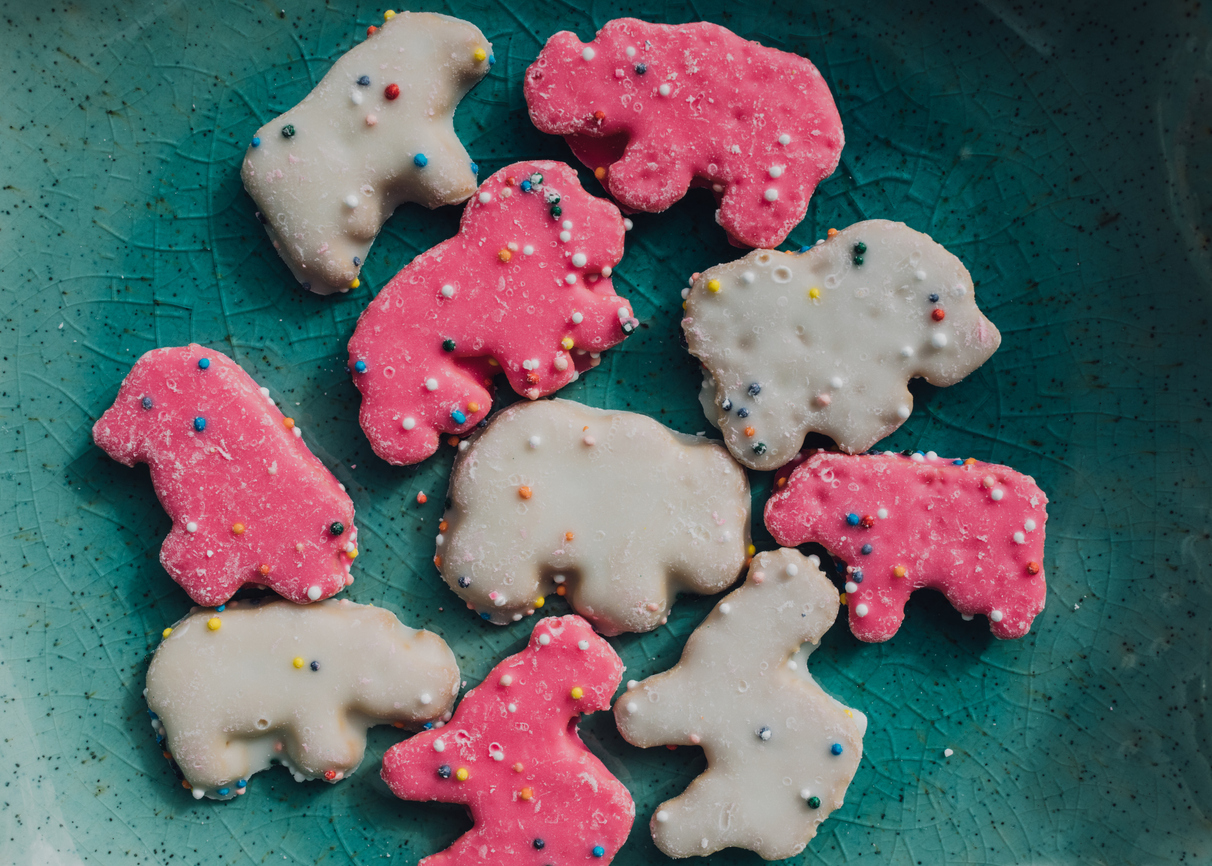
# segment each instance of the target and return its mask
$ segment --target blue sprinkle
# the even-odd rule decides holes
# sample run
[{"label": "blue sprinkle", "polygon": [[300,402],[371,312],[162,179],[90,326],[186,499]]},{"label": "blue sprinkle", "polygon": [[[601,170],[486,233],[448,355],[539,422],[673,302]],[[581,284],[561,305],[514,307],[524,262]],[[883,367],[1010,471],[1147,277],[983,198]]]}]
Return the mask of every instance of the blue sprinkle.
[{"label": "blue sprinkle", "polygon": [[221,788],[216,792],[221,796],[227,796],[230,792],[230,788]]},{"label": "blue sprinkle", "polygon": [[743,418],[747,418],[749,415],[749,411],[746,407],[742,407],[737,410],[738,417]]},{"label": "blue sprinkle", "polygon": [[198,367],[203,370],[209,369],[210,364],[210,359],[206,358],[201,358],[198,362]]},{"label": "blue sprinkle", "polygon": [[201,432],[205,430],[206,424],[206,418],[199,416],[194,419],[193,426],[196,431]]},{"label": "blue sprinkle", "polygon": [[154,405],[152,399],[148,396],[143,396],[141,403],[142,407],[146,410],[150,410]]},{"label": "blue sprinkle", "polygon": [[352,260],[354,265],[357,266],[361,266],[362,262],[359,256],[354,256]]},{"label": "blue sprinkle", "polygon": [[247,779],[239,779],[237,783],[237,788],[245,788],[247,785]]},{"label": "blue sprinkle", "polygon": [[253,148],[258,148],[261,143],[261,139],[257,136],[253,136],[251,143]]},{"label": "blue sprinkle", "polygon": [[526,179],[521,182],[519,186],[523,192],[528,192],[532,189],[532,185],[530,179]]},{"label": "blue sprinkle", "polygon": [[605,849],[602,845],[597,845],[592,849],[592,853],[594,857],[600,858],[604,857],[605,853]]},{"label": "blue sprinkle", "polygon": [[757,396],[761,393],[761,388],[760,384],[755,382],[751,384],[748,389],[748,393],[752,396]]},{"label": "blue sprinkle", "polygon": [[495,55],[490,54],[488,58],[488,63],[491,68],[495,64]]},{"label": "blue sprinkle", "polygon": [[154,720],[158,718],[158,715],[153,711],[149,710],[148,709],[147,712],[150,718]]},{"label": "blue sprinkle", "polygon": [[301,288],[306,291],[311,291],[311,282],[306,282],[301,283]]},{"label": "blue sprinkle", "polygon": [[364,360],[360,360],[355,363],[354,367],[357,373],[365,373],[367,369],[367,366]]},{"label": "blue sprinkle", "polygon": [[954,466],[955,465],[961,465],[963,464],[963,460],[958,458],[952,461]]},{"label": "blue sprinkle", "polygon": [[839,743],[834,743],[831,747],[831,753],[836,756],[843,754],[843,746]]},{"label": "blue sprinkle", "polygon": [[462,424],[466,422],[466,416],[461,410],[456,409],[451,412],[452,419],[458,424]]},{"label": "blue sprinkle", "polygon": [[413,157],[414,164],[418,167],[425,167],[428,163],[428,159],[426,155],[422,153],[418,153]]},{"label": "blue sprinkle", "polygon": [[929,301],[933,303],[939,301],[939,295],[935,293],[929,294]]},{"label": "blue sprinkle", "polygon": [[318,661],[314,660],[310,663],[310,669],[314,672],[319,671],[320,665]]},{"label": "blue sprinkle", "polygon": [[863,572],[861,568],[856,568],[851,574],[851,579],[856,583],[863,583]]},{"label": "blue sprinkle", "polygon": [[473,174],[478,174],[478,165],[474,161],[470,163],[470,169]]},{"label": "blue sprinkle", "polygon": [[221,604],[223,605],[219,605],[216,609],[216,612],[222,612],[225,610],[226,604]]},{"label": "blue sprinkle", "polygon": [[849,525],[854,526],[859,524],[860,520],[859,516],[854,513],[850,513],[846,515],[846,520]]},{"label": "blue sprinkle", "polygon": [[429,730],[433,728],[433,723],[431,722],[426,722],[423,726],[424,731],[425,730]]},{"label": "blue sprinkle", "polygon": [[361,75],[357,80],[357,84],[361,86],[369,86],[371,82],[370,76],[366,75]]},{"label": "blue sprinkle", "polygon": [[861,549],[861,553],[864,555],[869,555],[873,549],[871,544],[864,544]]},{"label": "blue sprinkle", "polygon": [[732,403],[730,399],[726,398],[722,401],[721,407],[723,411],[730,411],[732,408]]},{"label": "blue sprinkle", "polygon": [[480,613],[480,617],[484,620],[486,621],[490,619],[490,615],[486,612],[482,612],[484,613]]},{"label": "blue sprinkle", "polygon": [[800,247],[798,251],[799,253],[803,253],[808,251],[812,248],[811,247],[810,245],[805,245]]},{"label": "blue sprinkle", "polygon": [[924,456],[924,452],[920,450],[918,450],[912,453]]}]

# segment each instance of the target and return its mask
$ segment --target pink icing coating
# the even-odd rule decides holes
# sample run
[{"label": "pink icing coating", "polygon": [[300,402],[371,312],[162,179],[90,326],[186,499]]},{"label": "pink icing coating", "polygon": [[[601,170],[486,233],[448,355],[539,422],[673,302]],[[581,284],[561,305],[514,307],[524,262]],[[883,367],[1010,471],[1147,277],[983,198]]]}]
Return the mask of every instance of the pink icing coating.
[{"label": "pink icing coating", "polygon": [[[743,39],[720,25],[704,22],[674,26],[625,18],[609,21],[587,45],[567,30],[551,37],[527,73],[523,89],[533,123],[544,132],[565,136],[577,157],[592,169],[606,168],[602,183],[625,208],[660,213],[684,196],[691,185],[711,187],[719,206],[717,220],[736,245],[773,249],[804,217],[812,191],[836,169],[844,141],[841,120],[825,81],[810,60]],[[766,199],[768,189],[778,194],[775,201]]]},{"label": "pink icing coating", "polygon": [[[878,643],[893,636],[901,624],[909,595],[918,588],[939,589],[962,615],[988,615],[992,634],[1002,639],[1026,635],[1035,616],[1044,609],[1046,590],[1043,563],[1047,497],[1032,479],[1005,466],[974,461],[957,465],[949,459],[916,455],[850,455],[818,451],[791,472],[786,484],[766,504],[764,522],[777,541],[786,547],[815,541],[849,565],[845,579],[858,585],[847,590],[850,630],[861,640]],[[847,517],[856,514],[860,524],[852,526]],[[899,567],[905,570],[903,578],[894,572]]]},{"label": "pink icing coating", "polygon": [[[491,409],[494,374],[503,371],[514,389],[532,400],[550,394],[577,378],[578,372],[599,363],[594,355],[620,342],[636,324],[629,302],[614,294],[609,274],[622,257],[624,226],[617,207],[582,190],[573,169],[560,162],[532,161],[510,164],[487,179],[466,206],[458,234],[416,258],[396,275],[361,315],[349,347],[351,372],[363,398],[359,420],[377,455],[394,464],[414,464],[435,453],[441,432],[463,433],[472,429]],[[544,179],[528,191],[523,188],[536,173]]]},{"label": "pink icing coating", "polygon": [[[542,619],[536,626],[526,649],[499,662],[482,684],[465,695],[451,720],[442,728],[426,731],[392,747],[384,754],[382,776],[398,798],[465,804],[476,825],[450,847],[421,861],[422,866],[445,864],[530,864],[609,863],[627,838],[634,819],[634,804],[627,790],[581,742],[574,724],[581,714],[607,709],[625,668],[616,653],[580,616]],[[465,781],[457,779],[460,768],[469,772]],[[572,697],[574,687],[583,690],[580,699]],[[596,845],[604,849],[600,858],[592,852]],[[442,767],[449,769],[449,778],[442,778]]]},{"label": "pink icing coating", "polygon": [[[148,463],[156,495],[174,523],[159,553],[162,565],[198,605],[223,605],[244,583],[264,584],[297,604],[332,596],[353,581],[346,545],[357,545],[353,504],[334,477],[310,451],[271,400],[235,362],[221,353],[192,344],[153,350],[142,356],[122,383],[116,401],[93,426],[94,441],[113,458],[128,466]],[[205,419],[204,431],[195,430],[195,419]],[[343,531],[334,537],[330,528],[340,522]]]}]

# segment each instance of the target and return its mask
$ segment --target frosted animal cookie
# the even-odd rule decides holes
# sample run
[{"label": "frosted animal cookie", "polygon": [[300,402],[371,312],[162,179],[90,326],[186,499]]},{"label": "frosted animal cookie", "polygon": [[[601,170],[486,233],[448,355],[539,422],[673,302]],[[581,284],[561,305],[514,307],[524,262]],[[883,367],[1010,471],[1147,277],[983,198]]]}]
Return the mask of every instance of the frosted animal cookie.
[{"label": "frosted animal cookie", "polygon": [[919,588],[937,588],[967,620],[979,613],[988,617],[991,631],[998,638],[1018,638],[1027,633],[1034,617],[1044,609],[1046,590],[1043,562],[1047,497],[1032,479],[1005,466],[969,460],[939,458],[934,452],[853,456],[819,451],[797,467],[765,507],[765,524],[781,545],[817,542],[848,564],[846,588],[850,627],[856,638],[871,642],[886,641],[898,631],[910,593]]},{"label": "frosted animal cookie", "polygon": [[711,595],[728,587],[740,575],[750,551],[750,493],[745,473],[718,443],[680,434],[641,414],[595,409],[570,401],[555,399],[505,408],[456,458],[435,559],[448,585],[485,619],[501,625],[533,613],[549,592],[566,593],[571,606],[605,635],[652,630],[665,621],[677,591]]},{"label": "frosted animal cookie", "polygon": [[333,783],[355,772],[363,757],[368,727],[392,722],[399,727],[427,727],[448,717],[460,683],[454,654],[434,633],[407,628],[388,610],[341,599],[300,607],[284,600],[232,602],[222,609],[196,609],[168,630],[149,667],[145,694],[159,739],[196,798],[228,799],[245,792],[249,777],[276,762],[284,764],[299,781],[322,778]]},{"label": "frosted animal cookie", "polygon": [[649,826],[658,848],[672,858],[707,855],[726,847],[746,848],[769,860],[788,858],[801,852],[830,813],[839,807],[860,762],[867,717],[829,697],[807,672],[807,659],[835,619],[839,606],[838,592],[818,568],[815,558],[786,549],[756,555],[745,584],[725,597],[692,634],[676,667],[630,686],[614,705],[616,721],[623,737],[636,746],[702,745],[708,767],[680,796],[659,805]]},{"label": "frosted animal cookie", "polygon": [[245,156],[241,176],[275,248],[304,288],[323,295],[357,286],[361,266],[381,227],[399,205],[412,201],[430,208],[463,202],[475,191],[477,169],[453,130],[453,116],[459,100],[486,75],[493,62],[492,46],[476,26],[451,16],[420,12],[389,13],[381,28],[369,28],[367,40],[344,54],[303,102],[258,129]]},{"label": "frosted animal cookie", "polygon": [[856,224],[797,254],[763,249],[700,274],[689,290],[683,327],[691,354],[703,361],[705,380],[701,398],[708,419],[722,430],[728,449],[744,466],[761,470],[776,469],[795,457],[809,430],[827,434],[846,452],[863,452],[899,427],[912,413],[908,379],[920,376],[938,387],[955,384],[986,361],[1000,345],[1000,332],[976,307],[971,278],[960,261],[929,237],[895,221],[873,220]]},{"label": "frosted animal cookie", "polygon": [[387,750],[381,775],[396,796],[408,800],[464,804],[470,812],[475,826],[447,849],[423,859],[419,866],[609,863],[628,836],[636,811],[627,790],[581,742],[575,725],[580,715],[606,709],[625,669],[612,648],[579,616],[543,619],[536,625],[526,649],[499,662],[482,684],[465,695],[451,720],[440,730],[426,731]]},{"label": "frosted animal cookie", "polygon": [[358,552],[353,505],[344,488],[302,442],[300,426],[282,415],[265,388],[260,388],[235,362],[219,352],[194,345],[153,350],[142,356],[122,383],[116,401],[93,426],[94,441],[113,458],[128,466],[147,462],[156,494],[174,524],[161,548],[160,562],[197,604],[213,606],[225,603],[244,583],[263,584],[298,604],[329,597],[353,582],[349,569]]},{"label": "frosted animal cookie", "polygon": [[637,325],[628,302],[614,293],[610,275],[623,255],[623,220],[616,206],[583,191],[573,170],[561,162],[533,161],[510,165],[492,175],[465,209],[458,234],[421,255],[400,271],[364,311],[349,345],[350,367],[363,398],[359,420],[377,455],[394,464],[413,464],[435,452],[441,432],[462,434],[475,428],[491,409],[494,374],[504,372],[513,389],[532,400],[553,393],[599,362],[598,353],[620,342]]},{"label": "frosted animal cookie", "polygon": [[532,121],[545,132],[564,136],[576,154],[626,208],[647,212],[662,212],[684,196],[690,186],[710,186],[718,203],[716,218],[735,245],[776,247],[804,217],[812,191],[837,167],[844,141],[841,120],[824,78],[808,59],[760,45],[709,22],[665,26],[624,17],[607,23],[587,45],[567,30],[553,35],[527,72],[524,90]]}]

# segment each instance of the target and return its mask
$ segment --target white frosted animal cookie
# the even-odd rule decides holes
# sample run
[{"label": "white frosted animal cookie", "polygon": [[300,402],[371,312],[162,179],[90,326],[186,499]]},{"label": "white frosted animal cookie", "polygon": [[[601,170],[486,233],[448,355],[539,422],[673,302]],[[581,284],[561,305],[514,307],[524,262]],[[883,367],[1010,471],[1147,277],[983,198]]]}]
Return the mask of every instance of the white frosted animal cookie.
[{"label": "white frosted animal cookie", "polygon": [[830,436],[843,452],[863,452],[901,425],[910,415],[913,401],[906,382],[918,376],[939,387],[955,384],[986,361],[1000,345],[1000,333],[976,306],[971,278],[960,260],[926,235],[897,222],[871,219],[831,233],[829,239],[798,254],[759,249],[736,261],[711,268],[697,277],[688,293],[683,327],[690,352],[705,365],[702,400],[708,419],[722,430],[728,449],[745,467],[774,470],[794,458],[810,430]]},{"label": "white frosted animal cookie", "polygon": [[734,583],[750,553],[751,496],[745,473],[718,443],[678,433],[645,416],[629,412],[594,409],[571,401],[555,399],[513,405],[499,413],[456,459],[450,482],[449,505],[439,529],[435,561],[447,583],[484,619],[502,625],[534,613],[553,590],[562,596],[603,635],[649,631],[664,623],[677,591],[710,595]]},{"label": "white frosted animal cookie", "polygon": [[381,28],[369,27],[367,40],[344,54],[304,100],[257,131],[245,156],[241,176],[275,247],[303,287],[322,295],[357,287],[361,265],[381,227],[399,205],[412,201],[430,208],[463,202],[477,189],[477,168],[454,132],[453,116],[459,100],[486,75],[494,61],[491,45],[475,25],[440,13],[390,13]]},{"label": "white frosted animal cookie", "polygon": [[228,799],[245,792],[249,777],[277,761],[290,769],[297,781],[322,778],[333,783],[353,773],[363,758],[368,727],[386,723],[416,728],[447,719],[460,685],[455,656],[440,636],[404,626],[390,611],[341,599],[300,606],[284,600],[231,602],[219,608],[197,608],[165,633],[149,667],[145,694],[158,738],[195,798]]},{"label": "white frosted animal cookie", "polygon": [[747,848],[770,860],[793,857],[804,849],[828,815],[843,804],[843,796],[859,765],[867,718],[827,695],[807,672],[807,659],[837,617],[839,593],[818,568],[818,561],[791,548],[757,554],[745,584],[725,597],[691,635],[676,667],[630,686],[613,707],[618,727],[626,741],[644,748],[662,745],[701,745],[708,767],[680,796],[660,804],[649,826],[658,849],[670,857],[707,855],[727,847]]}]

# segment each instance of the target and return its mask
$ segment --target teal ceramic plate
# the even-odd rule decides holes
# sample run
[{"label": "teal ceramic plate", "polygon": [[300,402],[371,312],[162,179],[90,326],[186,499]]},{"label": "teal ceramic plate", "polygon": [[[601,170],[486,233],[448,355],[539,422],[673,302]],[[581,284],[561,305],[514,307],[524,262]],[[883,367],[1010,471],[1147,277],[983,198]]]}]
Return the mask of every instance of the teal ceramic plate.
[{"label": "teal ceramic plate", "polygon": [[[836,95],[848,139],[839,170],[821,186],[788,249],[865,217],[893,217],[931,234],[966,261],[983,308],[1005,335],[1002,349],[976,374],[951,389],[916,388],[916,411],[886,445],[1004,463],[1034,476],[1050,497],[1047,607],[1025,640],[1000,643],[930,592],[913,598],[905,626],[885,645],[861,645],[838,625],[811,662],[824,687],[871,718],[862,763],[845,801],[796,863],[1180,863],[1212,858],[1212,757],[1208,700],[1212,594],[1212,366],[1207,338],[1212,301],[1212,22],[1207,5],[1171,3],[769,3],[468,2],[421,6],[473,20],[495,43],[497,66],[461,105],[455,124],[484,175],[519,157],[572,158],[564,143],[530,127],[521,93],[522,73],[551,32],[570,28],[586,39],[609,19],[628,13],[674,23],[706,18],[816,62]],[[177,783],[154,743],[140,691],[160,631],[189,608],[156,559],[167,525],[144,468],[124,469],[91,445],[90,430],[135,358],[152,347],[196,341],[227,353],[280,396],[356,501],[362,548],[351,598],[386,606],[451,643],[470,686],[527,636],[532,622],[496,629],[470,615],[440,581],[430,561],[452,449],[415,468],[391,468],[374,457],[356,424],[358,397],[343,368],[345,343],[367,299],[414,255],[454,233],[459,209],[402,208],[373,246],[359,291],[327,299],[301,295],[269,245],[237,176],[241,153],[257,126],[301,99],[382,10],[348,3],[274,5],[267,1],[7,3],[0,26],[0,287],[0,861],[22,864],[134,863],[410,863],[445,846],[468,825],[459,808],[397,802],[378,778],[378,760],[394,732],[376,729],[362,770],[341,785],[297,784],[281,769],[259,775],[234,803],[196,802]],[[680,292],[690,273],[734,256],[701,190],[663,215],[638,215],[615,285],[632,299],[642,328],[563,395],[598,406],[641,410],[682,431],[703,431],[696,364],[679,347]],[[601,713],[583,724],[585,739],[634,793],[640,818],[616,863],[663,863],[646,830],[654,805],[682,789],[704,764],[697,748],[635,750]],[[668,667],[713,600],[682,600],[666,629],[612,640],[636,679]],[[713,863],[756,864],[756,856],[733,850]],[[755,506],[765,502],[771,478],[754,475]]]}]

